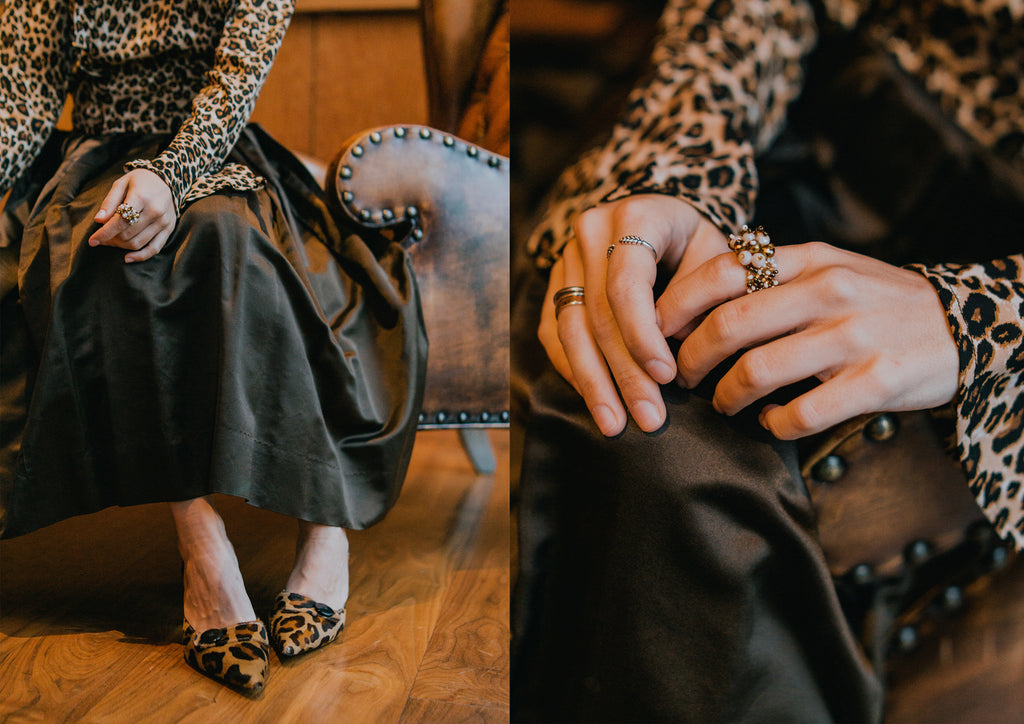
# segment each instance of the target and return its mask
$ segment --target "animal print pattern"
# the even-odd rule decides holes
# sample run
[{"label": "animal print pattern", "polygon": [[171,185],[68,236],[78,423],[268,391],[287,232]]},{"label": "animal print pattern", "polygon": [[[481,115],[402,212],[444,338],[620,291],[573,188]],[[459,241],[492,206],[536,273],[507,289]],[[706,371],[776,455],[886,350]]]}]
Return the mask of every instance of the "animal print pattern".
[{"label": "animal print pattern", "polygon": [[927,277],[935,288],[944,307],[959,353],[960,373],[957,403],[957,454],[978,504],[1001,536],[1012,540],[1017,550],[1024,550],[1024,496],[1020,490],[1024,481],[1024,396],[1020,383],[1024,367],[1024,331],[1021,312],[1024,299],[1024,255],[973,265],[911,266]]},{"label": "animal print pattern", "polygon": [[261,621],[243,623],[225,628],[215,628],[198,635],[187,619],[183,622],[184,656],[187,663],[200,672],[230,686],[253,692],[259,692],[264,685],[269,665],[269,645],[266,627]]},{"label": "animal print pattern", "polygon": [[[816,28],[809,0],[668,0],[653,57],[653,72],[630,96],[627,109],[606,142],[586,154],[560,177],[551,195],[546,214],[528,241],[528,250],[542,270],[554,263],[571,234],[573,220],[588,207],[634,194],[654,192],[677,196],[694,205],[728,235],[750,220],[759,186],[753,158],[775,138],[784,120],[787,104],[798,96],[802,80],[801,64],[816,42]],[[1024,168],[1024,4],[1007,0],[937,0],[931,3],[902,0],[820,0],[830,20],[850,29],[863,23],[870,38],[892,56],[970,136],[1016,166]],[[1017,257],[971,266],[917,267],[937,288],[960,352],[958,451],[962,466],[983,510],[1002,534],[1024,549],[1024,441],[1020,440],[1024,416],[1024,344],[1024,263]]]},{"label": "animal print pattern", "polygon": [[344,609],[337,610],[300,594],[282,591],[275,600],[270,619],[270,629],[273,646],[281,655],[292,656],[321,647],[335,640],[344,628],[346,615]]},{"label": "animal print pattern", "polygon": [[6,112],[0,119],[0,193],[9,189],[38,153],[56,123],[69,90],[73,100],[72,124],[76,132],[91,134],[125,132],[174,133],[173,141],[155,158],[132,161],[125,168],[146,168],[158,174],[168,185],[179,209],[189,202],[223,188],[248,189],[259,187],[263,180],[238,163],[221,166],[248,119],[290,21],[295,0],[132,0],[120,4],[102,1],[36,0],[0,5],[0,105]]}]

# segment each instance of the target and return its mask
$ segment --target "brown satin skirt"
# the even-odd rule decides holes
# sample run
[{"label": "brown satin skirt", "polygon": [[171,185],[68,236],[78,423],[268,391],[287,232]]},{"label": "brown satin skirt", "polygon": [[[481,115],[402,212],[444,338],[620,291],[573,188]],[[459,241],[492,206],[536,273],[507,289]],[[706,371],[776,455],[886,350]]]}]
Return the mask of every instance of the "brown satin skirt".
[{"label": "brown satin skirt", "polygon": [[380,238],[363,238],[341,225],[303,165],[257,127],[247,129],[227,160],[245,164],[267,179],[264,189],[244,192],[225,190],[186,206],[166,247],[150,261],[126,265],[122,249],[87,246],[96,210],[126,161],[155,156],[169,139],[165,136],[119,134],[99,137],[54,137],[31,169],[16,183],[0,220],[0,413],[0,532],[10,538],[66,518],[111,506],[182,500],[217,492],[242,497],[257,506],[318,523],[362,529],[380,519],[397,498],[410,456],[422,392],[427,345],[410,261],[400,244]]}]

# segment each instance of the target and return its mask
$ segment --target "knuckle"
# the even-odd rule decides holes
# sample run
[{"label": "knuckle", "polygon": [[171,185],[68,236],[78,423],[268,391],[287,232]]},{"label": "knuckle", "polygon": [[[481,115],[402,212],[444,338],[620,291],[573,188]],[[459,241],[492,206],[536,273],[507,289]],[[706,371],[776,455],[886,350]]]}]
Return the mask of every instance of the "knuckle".
[{"label": "knuckle", "polygon": [[746,390],[759,390],[768,384],[769,368],[765,363],[765,354],[758,349],[747,351],[734,365],[735,381]]},{"label": "knuckle", "polygon": [[791,403],[789,412],[790,424],[789,428],[794,437],[799,437],[818,430],[823,416],[814,401],[801,397]]},{"label": "knuckle", "polygon": [[826,299],[830,299],[836,302],[847,302],[854,299],[857,294],[859,274],[846,266],[838,265],[830,265],[821,270],[819,277],[819,283],[823,285],[823,293]]},{"label": "knuckle", "polygon": [[709,314],[705,322],[708,326],[708,332],[714,342],[721,343],[732,339],[738,330],[742,329],[743,321],[742,317],[739,313],[738,305],[727,303],[716,308]]}]

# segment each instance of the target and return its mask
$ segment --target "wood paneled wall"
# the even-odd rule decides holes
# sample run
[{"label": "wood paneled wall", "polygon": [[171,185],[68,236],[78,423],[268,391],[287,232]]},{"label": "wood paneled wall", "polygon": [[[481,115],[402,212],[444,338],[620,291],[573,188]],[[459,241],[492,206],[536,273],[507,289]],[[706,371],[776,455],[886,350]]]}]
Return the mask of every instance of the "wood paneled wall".
[{"label": "wood paneled wall", "polygon": [[286,38],[256,107],[253,120],[260,123],[286,147],[330,161],[346,138],[369,127],[394,123],[427,123],[428,114],[427,94],[417,0],[300,0]]}]

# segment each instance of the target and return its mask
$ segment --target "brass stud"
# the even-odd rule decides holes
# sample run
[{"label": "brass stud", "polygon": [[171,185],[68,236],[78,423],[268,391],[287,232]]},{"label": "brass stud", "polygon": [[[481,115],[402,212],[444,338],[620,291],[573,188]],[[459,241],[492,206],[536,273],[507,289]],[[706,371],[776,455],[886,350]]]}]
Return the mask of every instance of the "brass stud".
[{"label": "brass stud", "polygon": [[509,412],[507,411],[502,411],[500,414],[500,420],[503,422],[508,422],[510,418]]},{"label": "brass stud", "polygon": [[436,413],[435,417],[435,421],[440,424],[443,424],[447,420],[447,416],[443,411]]},{"label": "brass stud", "polygon": [[457,418],[459,423],[467,423],[470,418],[467,412],[463,411],[458,413]]},{"label": "brass stud", "polygon": [[390,209],[383,209],[381,213],[382,219],[386,221],[391,221],[394,217],[394,212]]},{"label": "brass stud", "polygon": [[931,557],[933,550],[932,544],[928,540],[919,539],[909,544],[904,551],[904,558],[907,563],[911,565],[919,565],[925,562]]},{"label": "brass stud", "polygon": [[426,421],[426,417],[425,413],[421,412],[420,412],[418,416],[418,423],[422,424]]},{"label": "brass stud", "polygon": [[369,137],[372,143],[377,144],[381,143],[382,137],[380,132],[375,131],[370,134]]},{"label": "brass stud", "polygon": [[899,651],[903,653],[908,653],[914,650],[918,643],[918,636],[916,628],[910,625],[905,625],[899,629],[896,635],[896,645]]},{"label": "brass stud", "polygon": [[354,198],[354,194],[350,191],[344,191],[342,194],[343,201],[347,203],[352,202]]},{"label": "brass stud", "polygon": [[450,136],[445,136],[443,140],[443,144],[447,147],[451,147],[454,146],[454,139]]},{"label": "brass stud", "polygon": [[363,221],[370,221],[372,215],[370,209],[364,209],[359,212],[360,219]]},{"label": "brass stud", "polygon": [[873,578],[873,570],[871,566],[866,563],[855,565],[849,574],[850,580],[857,585],[865,585],[871,582]]},{"label": "brass stud", "polygon": [[497,156],[493,156],[488,159],[488,165],[493,168],[499,168],[501,165],[501,161]]},{"label": "brass stud", "polygon": [[415,206],[408,206],[405,213],[408,218],[416,218],[419,214],[419,209]]},{"label": "brass stud", "polygon": [[961,609],[964,602],[964,593],[962,588],[952,583],[943,590],[941,598],[941,602],[943,610],[948,613],[952,613]]},{"label": "brass stud", "polygon": [[364,151],[362,146],[357,144],[352,147],[351,152],[353,156],[357,157],[361,157]]},{"label": "brass stud", "polygon": [[412,235],[414,239],[418,241],[423,239],[424,234],[423,229],[417,228],[412,231]]},{"label": "brass stud", "polygon": [[865,436],[869,439],[876,442],[883,442],[892,439],[896,434],[898,427],[898,423],[895,417],[889,414],[881,414],[871,420],[866,426],[864,432]]},{"label": "brass stud", "polygon": [[813,478],[817,481],[823,483],[835,483],[845,474],[847,467],[846,463],[840,455],[831,454],[826,456],[817,462],[812,469],[811,473]]},{"label": "brass stud", "polygon": [[427,139],[431,138],[432,133],[429,129],[425,128],[420,128],[419,134],[422,139]]},{"label": "brass stud", "polygon": [[475,158],[479,155],[479,149],[473,146],[467,146],[467,153],[470,157]]},{"label": "brass stud", "polygon": [[488,422],[490,419],[490,413],[485,411],[480,413],[480,420],[483,422]]},{"label": "brass stud", "polygon": [[350,179],[352,176],[352,171],[351,167],[347,166],[343,166],[339,172],[339,176],[344,179]]},{"label": "brass stud", "polygon": [[407,132],[404,127],[399,127],[394,130],[395,137],[400,138],[404,138]]}]

